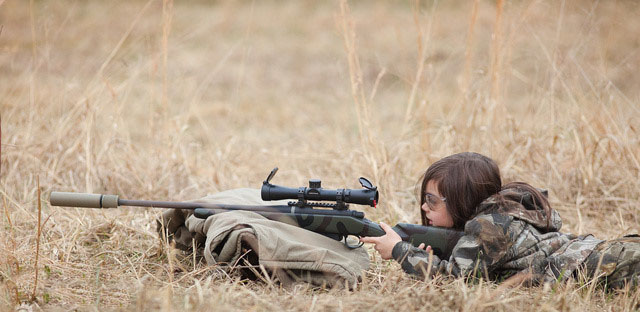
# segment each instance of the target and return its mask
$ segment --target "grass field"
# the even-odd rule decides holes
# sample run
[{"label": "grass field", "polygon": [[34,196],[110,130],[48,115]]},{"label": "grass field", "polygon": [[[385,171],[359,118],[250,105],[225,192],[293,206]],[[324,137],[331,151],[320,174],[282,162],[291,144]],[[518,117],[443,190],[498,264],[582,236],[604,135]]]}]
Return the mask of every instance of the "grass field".
[{"label": "grass field", "polygon": [[505,287],[489,282],[465,283],[461,280],[416,281],[403,273],[396,262],[384,261],[370,249],[373,265],[355,291],[314,289],[304,285],[289,289],[261,282],[246,282],[160,243],[153,222],[161,211],[151,209],[89,210],[49,207],[48,195],[51,190],[114,193],[130,199],[189,200],[230,188],[258,186],[274,166],[281,168],[274,184],[304,186],[309,178],[321,178],[325,187],[358,187],[357,178],[365,175],[381,188],[381,200],[378,209],[360,207],[372,221],[419,223],[415,184],[431,162],[455,152],[476,150],[498,161],[505,181],[521,180],[550,190],[550,201],[564,219],[563,231],[606,239],[640,231],[640,5],[634,1],[357,1],[348,3],[333,1],[52,1],[0,0],[0,107],[2,131],[0,193],[0,306],[9,312],[22,303],[33,310],[305,310],[414,310],[627,311],[640,309],[640,290],[602,291],[586,280],[548,287]]}]

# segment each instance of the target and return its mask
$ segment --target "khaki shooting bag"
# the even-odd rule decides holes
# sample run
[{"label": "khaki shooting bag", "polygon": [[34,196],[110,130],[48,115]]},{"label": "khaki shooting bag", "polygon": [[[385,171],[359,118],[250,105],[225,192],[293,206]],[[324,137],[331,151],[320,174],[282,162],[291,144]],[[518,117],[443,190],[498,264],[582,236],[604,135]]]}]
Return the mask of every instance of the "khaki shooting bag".
[{"label": "khaki shooting bag", "polygon": [[[164,228],[170,239],[174,240],[177,248],[190,251],[195,244],[209,265],[221,264],[230,269],[237,268],[244,277],[278,281],[286,287],[298,282],[305,282],[320,286],[346,286],[352,288],[361,280],[362,272],[369,268],[369,256],[364,248],[349,249],[343,243],[319,234],[277,221],[270,220],[254,212],[248,211],[232,211],[216,214],[204,220],[197,218],[188,210],[171,209],[164,212],[158,223],[160,232]],[[261,201],[259,189],[246,189],[231,190],[207,196],[194,202],[246,205],[269,205],[286,204],[286,201]]]}]

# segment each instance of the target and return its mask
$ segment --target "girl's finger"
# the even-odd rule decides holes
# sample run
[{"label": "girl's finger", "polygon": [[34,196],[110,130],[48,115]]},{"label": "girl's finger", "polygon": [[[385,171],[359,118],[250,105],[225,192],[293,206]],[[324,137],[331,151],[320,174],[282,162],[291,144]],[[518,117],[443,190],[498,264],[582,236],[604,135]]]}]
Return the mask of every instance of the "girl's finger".
[{"label": "girl's finger", "polygon": [[373,243],[377,244],[379,242],[379,238],[375,237],[361,237],[360,240],[361,242],[366,243]]},{"label": "girl's finger", "polygon": [[380,223],[381,228],[386,232],[384,233],[390,233],[388,232],[393,231],[391,227],[385,223],[383,222]]},{"label": "girl's finger", "polygon": [[422,243],[418,246],[418,249],[425,249],[425,245],[426,244]]}]

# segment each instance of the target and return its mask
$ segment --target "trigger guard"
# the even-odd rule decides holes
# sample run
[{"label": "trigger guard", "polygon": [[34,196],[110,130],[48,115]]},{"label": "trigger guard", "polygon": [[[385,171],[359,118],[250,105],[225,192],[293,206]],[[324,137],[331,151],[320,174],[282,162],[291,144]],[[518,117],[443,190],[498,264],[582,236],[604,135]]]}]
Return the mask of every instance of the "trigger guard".
[{"label": "trigger guard", "polygon": [[[361,236],[351,235],[347,235],[345,236],[344,237],[344,244],[347,248],[352,249],[356,249],[363,246],[364,244],[363,242],[359,241],[360,237]],[[350,236],[354,236],[358,238],[359,244],[355,245],[352,245],[348,243],[347,238]]]}]

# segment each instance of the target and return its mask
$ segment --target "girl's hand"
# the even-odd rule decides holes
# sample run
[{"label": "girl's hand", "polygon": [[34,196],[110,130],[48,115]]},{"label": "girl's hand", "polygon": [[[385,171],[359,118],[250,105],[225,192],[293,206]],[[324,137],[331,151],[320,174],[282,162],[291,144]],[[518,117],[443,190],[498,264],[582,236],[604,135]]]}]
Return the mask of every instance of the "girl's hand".
[{"label": "girl's hand", "polygon": [[364,237],[360,238],[360,241],[366,243],[371,243],[375,244],[374,248],[379,252],[382,258],[386,260],[392,258],[392,252],[393,248],[397,243],[401,241],[401,237],[388,225],[381,222],[380,225],[386,234],[380,237]]},{"label": "girl's hand", "polygon": [[425,252],[429,253],[432,249],[430,245],[425,248],[425,244],[423,243],[421,243],[417,248],[425,250]]}]

